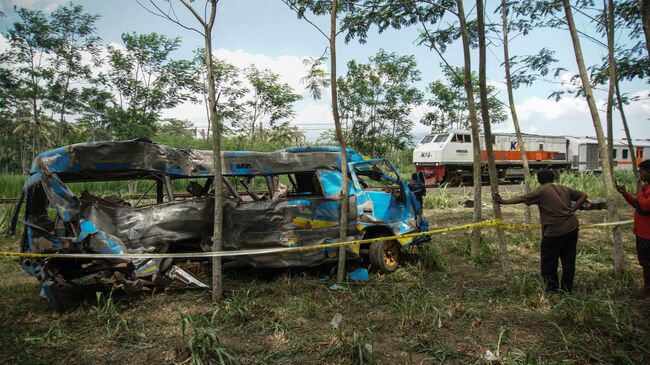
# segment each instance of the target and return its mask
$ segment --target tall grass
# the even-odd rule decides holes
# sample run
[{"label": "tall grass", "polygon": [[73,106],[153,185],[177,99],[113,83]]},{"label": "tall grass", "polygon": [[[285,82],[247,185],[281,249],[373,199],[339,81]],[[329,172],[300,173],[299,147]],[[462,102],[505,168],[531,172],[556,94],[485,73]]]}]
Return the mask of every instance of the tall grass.
[{"label": "tall grass", "polygon": [[13,198],[19,195],[25,180],[28,177],[24,175],[10,175],[0,174],[0,197],[5,198]]},{"label": "tall grass", "polygon": [[13,210],[11,208],[7,209],[0,208],[0,237],[4,237],[4,236],[8,235]]},{"label": "tall grass", "polygon": [[[603,177],[601,173],[585,172],[581,173],[567,172],[563,172],[559,176],[556,182],[561,185],[564,185],[586,193],[591,198],[604,198],[606,195],[603,181]],[[625,186],[628,191],[633,192],[636,190],[636,185],[632,171],[614,171],[614,179],[620,184]],[[532,187],[535,188],[540,185],[535,177],[532,182]]]},{"label": "tall grass", "polygon": [[433,190],[429,190],[423,198],[424,209],[443,209],[456,207],[466,200],[471,199],[471,188],[449,189],[448,185],[444,184],[437,189]]}]

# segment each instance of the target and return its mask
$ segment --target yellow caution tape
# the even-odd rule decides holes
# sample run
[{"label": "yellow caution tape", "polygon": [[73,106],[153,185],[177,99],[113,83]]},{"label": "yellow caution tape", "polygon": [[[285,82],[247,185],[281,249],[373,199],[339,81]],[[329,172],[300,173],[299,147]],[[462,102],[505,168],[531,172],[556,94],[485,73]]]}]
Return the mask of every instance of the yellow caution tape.
[{"label": "yellow caution tape", "polygon": [[[436,229],[423,232],[412,233],[398,236],[390,236],[329,243],[306,246],[240,250],[228,251],[175,253],[148,253],[126,254],[62,253],[37,253],[15,252],[0,252],[0,257],[43,258],[93,259],[135,259],[180,258],[200,258],[223,257],[269,254],[333,248],[344,246],[350,246],[390,240],[399,240],[452,232],[485,227],[494,227],[504,229],[542,229],[539,225],[516,224],[505,224],[500,220],[496,219],[452,227]],[[632,223],[632,220],[624,221],[593,224],[580,226],[581,229],[591,229],[628,224]]]},{"label": "yellow caution tape", "polygon": [[[580,225],[579,229],[596,229],[614,226],[624,225],[633,223],[633,220],[626,220],[624,221],[610,222],[591,224],[584,225]],[[511,224],[501,223],[497,225],[497,228],[516,230],[526,230],[541,229],[542,227],[541,225],[523,224]]]}]

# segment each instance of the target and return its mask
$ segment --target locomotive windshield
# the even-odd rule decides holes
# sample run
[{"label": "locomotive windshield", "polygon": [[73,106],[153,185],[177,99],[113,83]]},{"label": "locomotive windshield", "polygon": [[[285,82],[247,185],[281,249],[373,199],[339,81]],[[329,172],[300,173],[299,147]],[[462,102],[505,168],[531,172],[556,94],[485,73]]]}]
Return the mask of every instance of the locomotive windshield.
[{"label": "locomotive windshield", "polygon": [[445,142],[449,136],[449,134],[439,134],[441,135],[437,135],[434,141],[434,143],[443,142]]},{"label": "locomotive windshield", "polygon": [[423,144],[428,143],[432,141],[434,139],[435,135],[428,135],[424,137],[424,139],[419,143]]}]

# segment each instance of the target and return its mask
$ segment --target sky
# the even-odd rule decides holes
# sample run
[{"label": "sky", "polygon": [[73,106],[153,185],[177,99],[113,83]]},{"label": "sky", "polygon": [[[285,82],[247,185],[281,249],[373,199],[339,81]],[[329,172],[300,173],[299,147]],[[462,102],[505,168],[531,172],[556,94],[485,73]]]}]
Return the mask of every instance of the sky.
[{"label": "sky", "polygon": [[[293,123],[306,133],[308,140],[314,141],[322,131],[333,128],[329,94],[329,90],[324,90],[323,99],[316,101],[311,99],[300,80],[307,73],[302,61],[305,57],[319,57],[326,49],[327,39],[306,21],[298,19],[294,13],[279,0],[220,0],[213,35],[213,48],[216,57],[241,68],[254,64],[261,69],[267,68],[280,75],[280,79],[294,88],[296,92],[303,95],[303,99],[295,105],[296,113]],[[583,136],[594,135],[594,127],[584,98],[565,97],[558,102],[547,97],[554,91],[570,89],[570,85],[562,83],[578,72],[568,31],[560,29],[545,29],[526,36],[514,38],[510,44],[510,55],[532,55],[544,46],[556,51],[557,66],[567,70],[556,77],[536,82],[532,87],[523,87],[515,91],[515,101],[523,133]],[[127,32],[146,33],[155,32],[182,39],[182,46],[171,56],[178,59],[191,59],[193,50],[204,45],[200,35],[149,13],[134,0],[78,0],[72,2],[82,5],[86,12],[102,16],[95,25],[104,45],[121,46],[121,34]],[[345,73],[347,61],[366,62],[381,49],[401,55],[414,55],[423,79],[415,85],[423,91],[427,84],[443,77],[439,57],[427,48],[415,44],[419,29],[415,26],[398,30],[388,30],[380,34],[373,27],[364,45],[354,40],[346,45],[342,38],[337,42],[337,68],[340,76]],[[641,95],[642,99],[627,106],[625,110],[633,138],[650,138],[650,84],[640,80],[621,83],[621,90],[630,96]],[[49,12],[70,1],[56,0],[0,0],[0,9],[7,17],[0,17],[0,31],[5,32],[16,20],[13,6],[30,8]],[[496,88],[497,96],[507,104],[507,94],[505,90],[502,49],[497,45],[488,48],[488,82]],[[163,112],[163,116],[191,120],[198,128],[205,128],[207,123],[204,105],[187,103]],[[607,50],[583,38],[582,44],[586,62],[590,64],[600,63]],[[445,56],[450,64],[462,66],[462,51],[458,42],[447,49]],[[197,24],[190,14],[178,4],[175,8],[182,22],[186,24]],[[491,0],[487,4],[487,22],[500,22],[500,15],[491,11],[497,2]],[[413,132],[415,143],[429,132],[429,127],[417,123]],[[595,91],[595,96],[604,122],[606,92]],[[426,104],[414,107],[410,117],[417,122],[429,108]],[[514,132],[511,121],[493,126],[496,132]],[[624,137],[620,120],[617,113],[614,120],[615,138]],[[328,18],[309,18],[328,33]],[[577,17],[577,27],[593,34],[591,26],[585,20]],[[472,68],[477,71],[478,50],[472,50]],[[631,42],[623,32],[617,34],[617,43]],[[0,50],[6,48],[7,40],[0,36]],[[149,0],[139,0],[142,4],[149,5]],[[473,7],[466,6],[466,11],[473,11]],[[193,4],[202,4],[202,0],[197,0]],[[159,4],[169,4],[159,0]]]}]

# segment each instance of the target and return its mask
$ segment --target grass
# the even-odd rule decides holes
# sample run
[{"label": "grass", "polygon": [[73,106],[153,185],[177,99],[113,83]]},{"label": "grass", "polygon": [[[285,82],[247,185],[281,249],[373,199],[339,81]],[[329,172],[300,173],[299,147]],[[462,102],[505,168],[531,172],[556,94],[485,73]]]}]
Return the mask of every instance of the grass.
[{"label": "grass", "polygon": [[196,365],[212,364],[229,365],[237,365],[239,362],[236,357],[229,353],[228,349],[224,347],[216,331],[210,326],[204,326],[196,325],[192,317],[179,312],[181,319],[181,341],[185,344],[190,355],[189,360]]},{"label": "grass", "polygon": [[471,199],[473,192],[471,187],[451,188],[446,184],[443,185],[434,190],[428,192],[423,198],[424,208],[427,209],[444,209],[457,207],[465,201]]},{"label": "grass", "polygon": [[120,285],[111,290],[108,294],[101,292],[96,292],[96,302],[98,303],[90,308],[95,314],[96,323],[98,327],[103,327],[108,335],[116,334],[122,332],[129,332],[129,328],[128,321],[122,317],[118,309],[118,305],[113,297],[114,291],[122,289]]},{"label": "grass", "polygon": [[[387,275],[371,272],[368,284],[348,284],[343,291],[329,290],[335,268],[280,270],[231,269],[225,272],[225,300],[213,304],[207,291],[181,291],[120,298],[119,291],[99,294],[87,304],[62,314],[48,310],[38,299],[39,288],[35,279],[25,275],[15,260],[0,257],[0,363],[31,364],[63,363],[78,364],[164,363],[227,364],[452,364],[483,363],[486,350],[493,352],[501,364],[539,364],[564,362],[578,364],[638,364],[650,362],[650,308],[637,296],[641,268],[636,263],[633,237],[629,226],[624,229],[624,244],[627,269],[621,280],[614,278],[611,258],[614,252],[605,230],[584,230],[580,232],[575,289],[571,295],[548,295],[539,279],[539,233],[506,231],[513,272],[513,282],[509,289],[500,270],[497,244],[493,229],[484,229],[480,255],[473,259],[469,254],[469,231],[434,236],[430,245],[421,249],[418,257],[405,262],[395,273]],[[425,213],[433,228],[463,224],[471,220],[471,207],[449,209],[427,209]],[[523,221],[523,206],[503,206],[504,219],[514,223]],[[596,210],[579,213],[582,223],[601,222],[606,214]],[[17,251],[17,237],[0,238],[0,251]],[[339,330],[334,330],[329,322],[337,312],[343,315]],[[623,209],[623,220],[631,217],[632,209]],[[490,206],[483,208],[484,219],[490,219]],[[449,199],[463,199],[450,193]]]},{"label": "grass", "polygon": [[[606,197],[602,174],[588,172],[580,173],[564,172],[559,175],[557,182],[558,184],[567,186],[584,192],[591,197],[598,198],[602,198]],[[632,192],[636,191],[636,185],[632,171],[615,171],[614,176],[615,180],[626,187],[628,191]],[[533,188],[539,185],[538,184],[535,178],[533,184]]]},{"label": "grass", "polygon": [[25,175],[12,175],[0,174],[0,197],[5,198],[15,198],[19,196],[26,177]]},{"label": "grass", "polygon": [[0,205],[0,237],[3,237],[7,235],[9,231],[11,223],[11,221],[13,210],[11,207],[1,207]]}]

